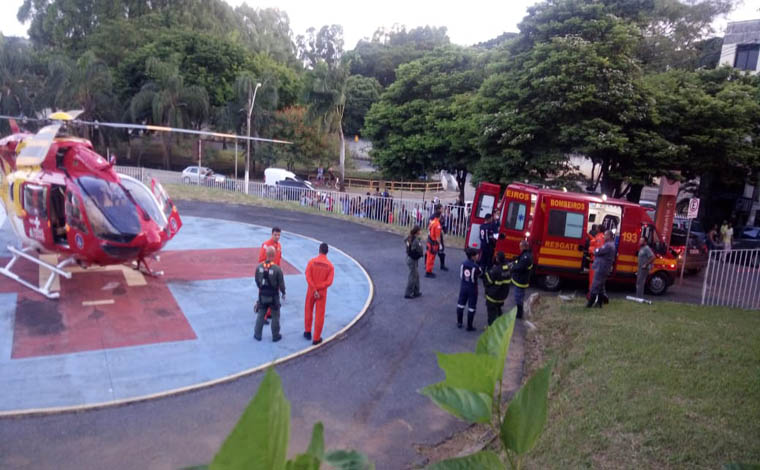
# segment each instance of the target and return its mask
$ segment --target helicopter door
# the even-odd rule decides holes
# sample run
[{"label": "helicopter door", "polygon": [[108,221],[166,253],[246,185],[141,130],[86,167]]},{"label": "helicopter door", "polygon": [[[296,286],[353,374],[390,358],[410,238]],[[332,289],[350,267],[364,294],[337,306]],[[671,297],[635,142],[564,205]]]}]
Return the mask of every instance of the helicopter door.
[{"label": "helicopter door", "polygon": [[44,246],[52,243],[52,236],[48,214],[48,196],[49,190],[48,186],[34,183],[23,183],[22,190],[22,201],[25,214],[24,219],[24,227],[25,233],[29,239],[33,240]]},{"label": "helicopter door", "polygon": [[156,198],[162,211],[163,211],[168,221],[168,225],[166,228],[170,238],[177,234],[182,225],[182,222],[176,207],[160,183],[154,178],[151,181],[151,190]]},{"label": "helicopter door", "polygon": [[88,232],[87,225],[85,221],[83,206],[80,197],[70,188],[65,193],[65,212],[66,228],[69,245],[79,251],[84,251]]},{"label": "helicopter door", "polygon": [[65,204],[65,187],[60,185],[52,185],[50,193],[50,222],[53,239],[56,244],[63,245],[67,245],[66,219]]}]

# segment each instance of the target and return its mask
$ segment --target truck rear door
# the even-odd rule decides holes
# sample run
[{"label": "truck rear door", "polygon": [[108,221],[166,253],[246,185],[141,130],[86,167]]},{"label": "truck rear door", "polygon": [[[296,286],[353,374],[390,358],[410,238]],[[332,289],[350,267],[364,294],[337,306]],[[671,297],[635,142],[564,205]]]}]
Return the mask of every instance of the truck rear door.
[{"label": "truck rear door", "polygon": [[500,220],[500,236],[496,246],[496,251],[503,251],[508,258],[514,258],[520,254],[519,242],[527,238],[530,234],[533,205],[537,197],[536,193],[525,189],[509,186],[505,192],[502,202]]},{"label": "truck rear door", "polygon": [[500,186],[496,184],[488,183],[483,182],[478,186],[470,216],[470,223],[468,229],[466,240],[466,247],[476,249],[480,249],[480,239],[479,235],[480,229],[480,225],[485,222],[485,217],[488,213],[493,215],[500,192]]},{"label": "truck rear door", "polygon": [[582,268],[584,238],[587,232],[586,227],[589,205],[587,201],[551,195],[543,195],[540,202],[545,208],[543,212],[546,218],[540,240],[535,241],[539,247],[538,256],[538,265],[541,267],[573,272],[580,272]]}]

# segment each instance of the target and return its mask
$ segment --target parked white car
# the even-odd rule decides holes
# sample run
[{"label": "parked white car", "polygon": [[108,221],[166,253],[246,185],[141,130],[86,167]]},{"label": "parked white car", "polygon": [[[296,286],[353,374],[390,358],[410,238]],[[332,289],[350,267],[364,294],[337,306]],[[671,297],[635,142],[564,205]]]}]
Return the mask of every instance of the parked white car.
[{"label": "parked white car", "polygon": [[226,179],[224,175],[214,173],[209,167],[189,166],[182,171],[182,179],[183,183],[188,184],[192,183],[195,184],[208,184],[215,183],[219,184],[224,183]]}]

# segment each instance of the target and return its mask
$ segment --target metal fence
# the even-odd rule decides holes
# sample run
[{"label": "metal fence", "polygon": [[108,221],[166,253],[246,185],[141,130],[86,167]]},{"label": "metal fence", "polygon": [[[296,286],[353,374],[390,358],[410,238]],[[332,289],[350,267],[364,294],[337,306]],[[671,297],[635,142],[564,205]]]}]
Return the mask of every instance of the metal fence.
[{"label": "metal fence", "polygon": [[[367,219],[386,224],[410,229],[414,224],[426,229],[435,207],[434,201],[422,199],[406,199],[349,193],[318,189],[314,190],[276,185],[268,186],[261,182],[248,181],[248,195],[259,198],[287,202],[318,211],[344,215],[361,219]],[[200,179],[187,177],[178,172],[137,167],[116,166],[116,171],[140,180],[147,184],[154,178],[162,184],[180,184],[197,185],[235,192],[246,193],[244,180],[227,178],[219,182],[212,178]],[[445,233],[449,236],[465,238],[469,216],[464,206],[449,204],[441,204],[442,212],[441,223]]]},{"label": "metal fence", "polygon": [[740,249],[736,250],[715,250],[710,252],[704,276],[702,292],[702,305],[726,306],[747,309],[760,309],[760,249]]}]

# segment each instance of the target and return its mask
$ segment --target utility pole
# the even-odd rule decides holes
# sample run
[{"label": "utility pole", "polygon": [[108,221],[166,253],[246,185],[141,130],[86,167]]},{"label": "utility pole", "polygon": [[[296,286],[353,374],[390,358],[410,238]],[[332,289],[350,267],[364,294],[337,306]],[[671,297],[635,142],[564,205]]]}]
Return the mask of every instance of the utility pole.
[{"label": "utility pole", "polygon": [[256,84],[251,96],[250,87],[249,88],[249,94],[250,100],[247,112],[247,135],[249,139],[247,141],[247,149],[246,162],[244,182],[245,186],[245,194],[248,194],[249,178],[250,156],[250,152],[251,142],[250,138],[251,132],[251,118],[256,96],[256,93],[261,84],[260,82]]}]

